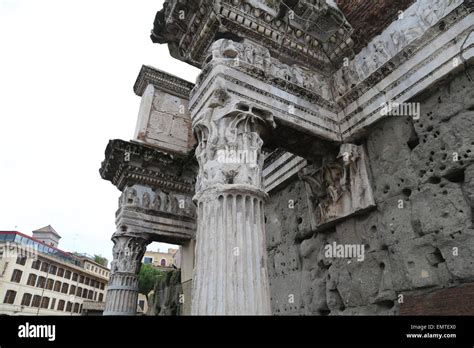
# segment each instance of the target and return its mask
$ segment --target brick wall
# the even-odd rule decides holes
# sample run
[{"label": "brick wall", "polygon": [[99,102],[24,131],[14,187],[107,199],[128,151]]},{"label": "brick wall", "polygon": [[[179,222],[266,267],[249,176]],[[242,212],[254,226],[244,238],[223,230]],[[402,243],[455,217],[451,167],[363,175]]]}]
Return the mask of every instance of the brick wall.
[{"label": "brick wall", "polygon": [[472,315],[474,312],[474,283],[468,283],[451,288],[439,290],[428,294],[424,294],[416,296],[405,296],[404,303],[400,305],[400,315]]},{"label": "brick wall", "polygon": [[355,43],[354,48],[356,54],[374,37],[379,34],[392,22],[396,19],[400,10],[406,10],[415,0],[399,0],[395,1],[391,0],[336,0],[336,3],[343,12],[347,19],[354,29],[354,33],[353,38]]}]

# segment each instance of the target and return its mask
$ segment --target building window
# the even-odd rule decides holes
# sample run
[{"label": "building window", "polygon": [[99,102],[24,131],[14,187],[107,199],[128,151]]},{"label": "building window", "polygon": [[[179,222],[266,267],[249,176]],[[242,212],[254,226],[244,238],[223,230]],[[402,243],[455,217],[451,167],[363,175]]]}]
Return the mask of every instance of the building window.
[{"label": "building window", "polygon": [[64,310],[65,302],[64,300],[60,300],[58,301],[58,305],[57,309],[58,311],[62,311]]},{"label": "building window", "polygon": [[15,269],[13,272],[11,279],[12,282],[20,283],[22,275],[22,271],[18,270],[19,269]]},{"label": "building window", "polygon": [[45,262],[43,262],[41,266],[41,271],[46,272],[48,272],[49,268],[49,263]]},{"label": "building window", "polygon": [[81,275],[80,274],[79,283],[82,283],[83,285],[84,281],[84,277],[85,276]]},{"label": "building window", "polygon": [[39,307],[40,305],[41,300],[41,296],[37,295],[36,294],[33,298],[33,300],[31,306],[34,307]]},{"label": "building window", "polygon": [[76,286],[72,285],[71,285],[69,293],[70,295],[72,295],[70,294],[75,295],[76,290]]},{"label": "building window", "polygon": [[85,285],[88,285],[89,287],[90,283],[90,278],[86,277],[85,280]]},{"label": "building window", "polygon": [[66,294],[68,293],[69,285],[67,283],[63,283],[61,291],[62,293]]},{"label": "building window", "polygon": [[153,259],[150,257],[144,257],[144,259],[143,263],[146,264],[151,264],[153,263]]},{"label": "building window", "polygon": [[45,287],[46,279],[45,277],[40,276],[40,278],[39,276],[36,284],[36,287],[43,288]]},{"label": "building window", "polygon": [[34,269],[39,270],[41,266],[41,261],[39,260],[35,260],[34,262],[33,260],[32,267]]},{"label": "building window", "polygon": [[50,268],[49,273],[52,275],[56,275],[57,271],[57,266],[53,265],[51,265]]},{"label": "building window", "polygon": [[66,310],[67,312],[71,312],[72,310],[72,303],[68,301],[66,306]]},{"label": "building window", "polygon": [[95,280],[93,279],[91,279],[90,284],[91,287],[95,287]]},{"label": "building window", "polygon": [[88,294],[87,298],[91,300],[93,299],[93,294],[94,294],[92,290],[90,290]]},{"label": "building window", "polygon": [[63,276],[67,279],[70,279],[71,277],[71,271],[67,270],[66,269],[65,276]]},{"label": "building window", "polygon": [[103,293],[99,294],[98,301],[101,302],[103,301],[103,294],[101,294]]},{"label": "building window", "polygon": [[78,287],[76,292],[76,296],[79,296],[79,298],[82,294],[82,288],[80,287]]},{"label": "building window", "polygon": [[145,303],[145,301],[143,300],[139,300],[139,301],[138,305],[141,310],[144,311]]},{"label": "building window", "polygon": [[61,277],[64,277],[64,269],[62,268],[58,268],[57,275]]},{"label": "building window", "polygon": [[87,298],[88,292],[88,290],[84,288],[83,291],[82,296],[83,298]]},{"label": "building window", "polygon": [[75,303],[74,306],[74,313],[79,313],[79,305],[80,307],[79,303]]},{"label": "building window", "polygon": [[41,303],[41,308],[48,309],[50,301],[50,298],[48,297],[43,297]]},{"label": "building window", "polygon": [[32,295],[28,293],[24,293],[21,303],[22,306],[30,306],[31,300],[32,299]]},{"label": "building window", "polygon": [[13,304],[15,300],[17,292],[12,290],[7,290],[4,300],[4,303],[9,304]]},{"label": "building window", "polygon": [[73,281],[77,281],[78,277],[78,274],[77,273],[73,273],[72,278]]},{"label": "building window", "polygon": [[61,287],[62,283],[58,281],[56,281],[54,285],[54,291],[60,292],[61,291]]},{"label": "building window", "polygon": [[50,309],[53,310],[54,310],[56,301],[56,298],[53,298],[51,302],[51,304]]},{"label": "building window", "polygon": [[48,279],[47,281],[46,288],[47,290],[51,290],[53,289],[54,281],[53,279]]},{"label": "building window", "polygon": [[16,263],[20,265],[25,265],[26,263],[27,257],[22,255],[18,255],[17,258]]},{"label": "building window", "polygon": [[165,259],[161,259],[160,265],[162,266],[166,266],[166,260]]},{"label": "building window", "polygon": [[34,274],[29,274],[28,280],[27,281],[27,285],[31,286],[35,286],[36,280],[37,280],[37,276]]}]

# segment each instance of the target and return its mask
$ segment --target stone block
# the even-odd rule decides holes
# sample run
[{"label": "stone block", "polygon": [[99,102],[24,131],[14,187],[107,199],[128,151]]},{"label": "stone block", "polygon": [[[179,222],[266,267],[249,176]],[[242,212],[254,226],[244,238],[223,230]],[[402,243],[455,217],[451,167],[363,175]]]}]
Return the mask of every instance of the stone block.
[{"label": "stone block", "polygon": [[191,128],[191,120],[188,108],[188,100],[162,91],[149,84],[143,94],[139,112],[134,139],[139,141],[165,152],[177,153],[185,155],[192,149],[195,143]]}]

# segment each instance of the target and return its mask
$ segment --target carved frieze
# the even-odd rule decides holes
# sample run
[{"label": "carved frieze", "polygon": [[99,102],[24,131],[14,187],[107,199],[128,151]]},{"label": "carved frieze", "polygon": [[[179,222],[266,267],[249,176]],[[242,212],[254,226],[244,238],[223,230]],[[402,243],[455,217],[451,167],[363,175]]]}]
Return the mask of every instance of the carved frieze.
[{"label": "carved frieze", "polygon": [[363,146],[359,146],[351,144],[342,144],[336,160],[325,164],[320,167],[311,165],[303,169],[299,174],[300,179],[305,182],[309,208],[311,216],[311,227],[315,230],[321,230],[330,224],[354,214],[360,213],[375,206],[372,188],[371,188],[366,155]]},{"label": "carved frieze", "polygon": [[[337,71],[334,76],[334,85],[337,86],[338,95],[343,96],[352,88],[362,81],[366,79],[377,70],[398,54],[409,45],[419,39],[435,24],[448,14],[454,9],[462,4],[464,0],[418,0],[417,3],[411,6],[404,12],[400,14],[398,19],[394,21],[382,34],[376,37],[351,60],[348,64]],[[414,45],[413,48],[421,47],[421,45]]]},{"label": "carved frieze", "polygon": [[229,32],[236,36],[244,37],[263,44],[273,55],[289,62],[294,62],[324,71],[331,71],[343,55],[354,45],[350,37],[352,29],[341,12],[332,1],[328,3],[324,0],[275,1],[257,0],[215,0],[187,1],[169,0],[164,3],[163,9],[157,13],[151,37],[154,43],[168,43],[171,55],[201,68],[205,57],[205,53],[221,32]]},{"label": "carved frieze", "polygon": [[279,59],[271,57],[269,50],[262,46],[246,40],[238,43],[228,39],[219,39],[210,48],[210,53],[206,60],[209,64],[204,67],[202,72],[197,79],[197,85],[204,79],[215,63],[224,64],[256,77],[268,83],[293,92],[294,94],[330,108],[332,107],[332,95],[327,77],[316,71],[294,64],[290,65],[282,63]]},{"label": "carved frieze", "polygon": [[196,218],[195,206],[191,199],[191,195],[188,195],[166,191],[159,189],[153,189],[149,187],[145,187],[140,185],[133,185],[135,186],[125,188],[119,199],[119,209],[125,208],[129,209],[133,208],[144,211],[150,214],[157,214],[164,213],[176,215],[181,217]]},{"label": "carved frieze", "polygon": [[[191,116],[194,124],[197,117],[203,117],[205,109],[213,103],[218,91],[223,91],[230,100],[224,107],[229,114],[232,108],[236,111],[241,111],[253,107],[271,112],[274,118],[282,123],[292,123],[296,128],[328,140],[338,140],[337,114],[331,109],[331,105],[313,91],[306,89],[313,81],[313,90],[321,83],[322,79],[318,81],[312,73],[296,66],[289,66],[273,61],[265,48],[247,41],[238,43],[225,39],[220,39],[214,43],[209,54],[208,62],[197,82],[191,94],[190,107]],[[322,105],[315,105],[318,99]],[[325,86],[321,84],[321,90],[325,90]],[[295,85],[299,81],[300,85]]]}]

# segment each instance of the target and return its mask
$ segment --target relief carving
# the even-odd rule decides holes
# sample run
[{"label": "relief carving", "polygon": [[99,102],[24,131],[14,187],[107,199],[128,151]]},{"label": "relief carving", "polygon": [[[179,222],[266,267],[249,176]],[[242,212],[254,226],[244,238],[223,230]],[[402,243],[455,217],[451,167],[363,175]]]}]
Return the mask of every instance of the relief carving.
[{"label": "relief carving", "polygon": [[351,144],[342,144],[336,160],[326,164],[321,167],[309,166],[303,169],[299,174],[300,179],[305,182],[312,223],[312,228],[318,229],[329,223],[362,211],[375,206],[372,189],[370,185],[365,152],[363,146],[359,146]]},{"label": "relief carving", "polygon": [[[166,213],[194,218],[195,216],[195,206],[190,196],[169,192],[165,192],[159,189],[152,190],[151,188],[137,185],[125,188],[119,200],[119,208],[125,208],[130,207]],[[179,203],[184,201],[184,205]],[[139,198],[141,195],[141,201]]]},{"label": "relief carving", "polygon": [[[330,99],[329,87],[324,77],[318,73],[295,64],[291,65],[283,64],[277,59],[270,56],[269,50],[265,48],[245,40],[242,42],[237,42],[227,39],[219,39],[210,47],[211,56],[206,60],[232,60],[229,65],[239,68],[249,70],[256,70],[260,73],[259,77],[268,82],[280,80],[283,83],[289,83],[293,84],[317,94],[326,99]],[[203,80],[203,76],[208,72],[205,68],[197,81],[197,85]]]},{"label": "relief carving", "polygon": [[[367,78],[374,72],[415,40],[423,36],[427,30],[448,14],[449,11],[462,3],[462,0],[419,0],[417,6],[411,6],[380,35],[373,40],[371,44],[367,45],[349,64],[336,72],[334,82],[337,87],[339,95],[343,95],[348,92],[349,88]],[[345,83],[340,84],[341,80]]]}]

